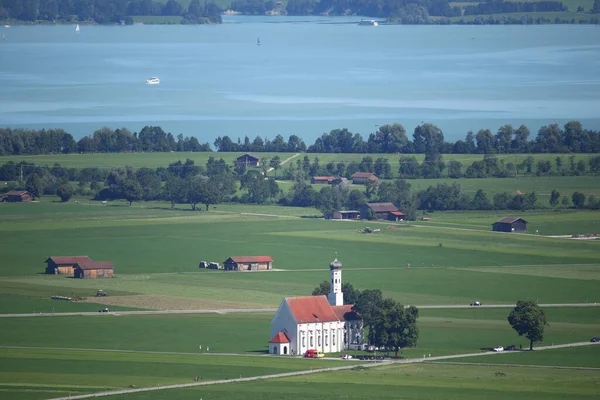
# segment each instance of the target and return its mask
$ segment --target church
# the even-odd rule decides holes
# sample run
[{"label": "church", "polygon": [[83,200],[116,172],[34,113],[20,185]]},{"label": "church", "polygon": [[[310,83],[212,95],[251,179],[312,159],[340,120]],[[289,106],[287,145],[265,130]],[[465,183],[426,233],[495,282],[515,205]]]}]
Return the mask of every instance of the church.
[{"label": "church", "polygon": [[302,355],[309,349],[324,353],[331,353],[351,349],[357,350],[362,348],[364,340],[364,332],[362,320],[358,314],[352,310],[353,304],[344,305],[342,286],[342,263],[336,259],[330,264],[331,287],[329,295],[293,297],[288,297],[283,300],[276,313],[271,323],[271,332],[269,344],[269,354],[281,354]]}]

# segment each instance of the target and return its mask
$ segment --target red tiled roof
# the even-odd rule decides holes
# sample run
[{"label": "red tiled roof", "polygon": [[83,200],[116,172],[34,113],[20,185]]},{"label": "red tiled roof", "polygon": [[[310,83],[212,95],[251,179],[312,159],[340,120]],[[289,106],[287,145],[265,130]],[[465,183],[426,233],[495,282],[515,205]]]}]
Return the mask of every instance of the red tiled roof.
[{"label": "red tiled roof", "polygon": [[64,264],[68,264],[73,265],[77,263],[92,262],[92,260],[87,256],[53,256],[51,257],[44,262],[48,263],[51,259],[55,264],[59,265]]},{"label": "red tiled roof", "polygon": [[394,204],[390,202],[386,202],[382,203],[367,203],[367,206],[376,212],[397,212],[398,210],[396,206],[394,206]]},{"label": "red tiled roof", "polygon": [[373,173],[369,172],[357,172],[350,176],[354,179],[355,178],[369,178],[373,176],[376,177]]},{"label": "red tiled roof", "polygon": [[8,195],[20,196],[26,193],[29,193],[25,190],[11,190],[5,194]]},{"label": "red tiled roof", "polygon": [[236,263],[252,263],[269,262],[273,262],[273,259],[269,256],[233,256],[229,258]]},{"label": "red tiled roof", "polygon": [[398,211],[393,211],[391,212],[390,213],[397,216],[405,216],[406,214],[402,212]]},{"label": "red tiled roof", "polygon": [[76,266],[77,267],[83,270],[108,269],[114,269],[114,266],[112,262],[106,261],[100,261],[94,262],[90,260],[89,262],[78,262]]},{"label": "red tiled roof", "polygon": [[328,301],[326,296],[321,295],[319,296],[290,297],[285,299],[290,310],[295,319],[298,324],[305,323],[340,321],[329,302]]},{"label": "red tiled roof", "polygon": [[290,343],[289,339],[287,337],[284,332],[279,332],[268,342],[271,343]]},{"label": "red tiled roof", "polygon": [[332,308],[339,320],[343,321],[346,320],[359,320],[361,319],[359,315],[354,311],[352,309],[354,305],[350,304],[345,304],[347,305],[337,306],[333,306]]}]

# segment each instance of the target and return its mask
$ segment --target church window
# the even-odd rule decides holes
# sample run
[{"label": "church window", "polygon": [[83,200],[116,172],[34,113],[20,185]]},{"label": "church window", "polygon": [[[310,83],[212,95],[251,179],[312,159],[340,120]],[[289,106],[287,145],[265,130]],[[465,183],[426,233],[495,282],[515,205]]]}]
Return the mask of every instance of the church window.
[{"label": "church window", "polygon": [[335,346],[335,334],[336,333],[332,334],[332,345]]},{"label": "church window", "polygon": [[302,336],[302,347],[306,347],[306,343],[305,338],[306,340],[305,336]]},{"label": "church window", "polygon": [[321,336],[319,335],[317,339],[318,343],[319,348],[321,345]]},{"label": "church window", "polygon": [[325,334],[325,346],[328,346],[328,336],[329,335]]},{"label": "church window", "polygon": [[310,339],[310,347],[312,348],[314,346],[313,341],[313,337],[311,334]]}]

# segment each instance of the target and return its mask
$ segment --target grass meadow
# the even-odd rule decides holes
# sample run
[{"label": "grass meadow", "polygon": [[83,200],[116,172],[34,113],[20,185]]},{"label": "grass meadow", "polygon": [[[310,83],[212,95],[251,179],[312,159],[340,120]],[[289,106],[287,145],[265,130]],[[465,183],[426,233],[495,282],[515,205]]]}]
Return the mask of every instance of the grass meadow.
[{"label": "grass meadow", "polygon": [[[134,309],[276,308],[284,296],[309,295],[314,287],[329,277],[328,264],[336,256],[344,263],[344,280],[361,289],[375,288],[406,305],[466,305],[475,300],[483,301],[485,307],[460,309],[421,309],[419,323],[420,334],[418,346],[402,352],[404,358],[421,358],[423,354],[441,355],[479,352],[501,345],[527,345],[527,340],[518,336],[505,321],[512,303],[529,296],[543,303],[592,303],[600,301],[598,293],[600,242],[545,236],[597,232],[600,214],[592,212],[533,212],[518,214],[530,222],[528,229],[539,234],[516,235],[489,232],[490,224],[503,215],[493,212],[429,213],[431,220],[406,223],[328,221],[317,218],[317,210],[271,206],[220,205],[209,211],[193,212],[184,207],[171,209],[164,204],[102,205],[97,202],[62,203],[43,197],[41,202],[28,204],[0,203],[0,249],[4,261],[0,266],[0,314],[93,311],[91,316],[47,316],[3,317],[0,332],[0,397],[34,400],[121,388],[191,382],[196,375],[205,380],[291,371],[315,366],[310,360],[264,357],[273,312],[233,313],[129,315],[119,311]],[[265,381],[126,395],[123,399],[188,398],[226,399],[245,398],[395,398],[474,398],[592,398],[598,395],[598,372],[508,367],[437,365],[392,366]],[[600,307],[549,307],[544,345],[586,341],[600,332]],[[82,280],[44,274],[44,259],[54,255],[87,255],[95,259],[115,262],[115,278]],[[276,272],[224,272],[198,269],[201,260],[222,262],[231,255],[272,255]],[[573,352],[571,365],[591,366],[591,356]],[[82,302],[51,301],[53,295],[88,298]],[[367,225],[381,230],[373,234],[358,233]],[[105,299],[92,297],[99,288],[110,294]],[[525,356],[510,363],[536,364]],[[506,304],[507,308],[486,308],[485,304]],[[107,305],[112,313],[102,314],[94,312]],[[500,369],[508,375],[506,380],[493,375]]]}]

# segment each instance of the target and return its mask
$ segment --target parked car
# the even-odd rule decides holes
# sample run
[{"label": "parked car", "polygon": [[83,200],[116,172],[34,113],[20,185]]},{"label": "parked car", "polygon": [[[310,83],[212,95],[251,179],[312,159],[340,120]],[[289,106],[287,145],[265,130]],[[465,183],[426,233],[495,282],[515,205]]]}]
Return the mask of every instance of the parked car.
[{"label": "parked car", "polygon": [[353,356],[349,354],[343,354],[342,357],[342,359],[348,360],[353,358]]},{"label": "parked car", "polygon": [[477,301],[473,301],[475,302],[470,303],[470,306],[480,306],[482,305],[481,302]]},{"label": "parked car", "polygon": [[512,345],[505,347],[504,350],[507,351],[512,351],[516,350],[516,347],[513,345]]},{"label": "parked car", "polygon": [[306,351],[304,355],[305,358],[322,358],[324,357],[324,353],[321,353],[316,350],[312,349],[310,349]]},{"label": "parked car", "polygon": [[504,347],[500,346],[496,347],[492,350],[495,352],[502,352],[504,351]]},{"label": "parked car", "polygon": [[104,308],[102,309],[101,309],[97,312],[104,313],[108,313],[110,310],[108,308]]},{"label": "parked car", "polygon": [[600,337],[592,337],[591,340],[591,342],[600,342]]}]

